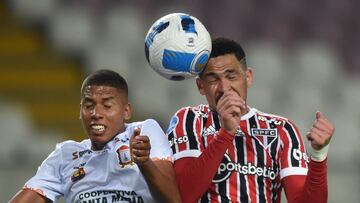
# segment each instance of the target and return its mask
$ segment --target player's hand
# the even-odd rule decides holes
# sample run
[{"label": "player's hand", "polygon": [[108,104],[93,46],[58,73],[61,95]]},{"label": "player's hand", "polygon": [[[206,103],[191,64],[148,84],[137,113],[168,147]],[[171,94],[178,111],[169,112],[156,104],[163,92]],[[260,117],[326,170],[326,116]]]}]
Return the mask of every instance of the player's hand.
[{"label": "player's hand", "polygon": [[137,164],[140,165],[144,164],[148,161],[150,160],[150,153],[151,147],[149,138],[145,135],[140,135],[140,129],[138,128],[137,127],[134,131],[132,136],[130,140],[130,147],[133,161]]},{"label": "player's hand", "polygon": [[320,150],[324,147],[328,145],[330,141],[335,130],[335,128],[333,124],[329,121],[327,119],[321,112],[317,111],[316,114],[316,118],[310,130],[307,134],[307,138],[311,143],[311,147],[316,150]]},{"label": "player's hand", "polygon": [[246,112],[247,107],[246,106],[245,102],[240,96],[238,93],[231,89],[224,92],[224,93],[218,101],[216,105],[216,108],[219,115],[220,116],[221,126],[223,129],[232,134],[235,134],[239,126],[242,112]]}]

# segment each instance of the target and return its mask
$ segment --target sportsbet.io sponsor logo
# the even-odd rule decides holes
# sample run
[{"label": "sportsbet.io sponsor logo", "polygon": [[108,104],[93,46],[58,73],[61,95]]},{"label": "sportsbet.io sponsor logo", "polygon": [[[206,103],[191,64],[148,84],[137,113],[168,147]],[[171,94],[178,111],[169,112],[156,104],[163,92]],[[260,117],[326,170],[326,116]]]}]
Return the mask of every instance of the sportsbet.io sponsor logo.
[{"label": "sportsbet.io sponsor logo", "polygon": [[175,143],[175,145],[188,142],[189,140],[187,135],[186,135],[182,137],[177,137],[176,139],[176,137],[169,140],[170,147],[174,145]]},{"label": "sportsbet.io sponsor logo", "polygon": [[221,182],[227,179],[231,174],[234,171],[244,175],[255,175],[264,177],[273,180],[275,179],[277,174],[276,173],[272,168],[268,167],[269,168],[263,167],[257,167],[252,164],[253,163],[248,163],[244,165],[242,165],[239,163],[232,162],[231,158],[226,153],[225,155],[212,181],[212,182],[217,183]]}]

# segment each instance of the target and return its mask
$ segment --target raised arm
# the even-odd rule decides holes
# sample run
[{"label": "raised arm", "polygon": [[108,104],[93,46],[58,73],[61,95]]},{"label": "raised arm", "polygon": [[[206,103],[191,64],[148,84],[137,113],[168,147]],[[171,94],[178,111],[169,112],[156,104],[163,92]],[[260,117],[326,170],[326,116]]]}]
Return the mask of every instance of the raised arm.
[{"label": "raised arm", "polygon": [[285,189],[286,196],[289,203],[312,202],[323,203],[327,202],[328,191],[327,182],[327,168],[326,164],[327,160],[327,154],[330,141],[335,129],[333,124],[320,112],[316,112],[316,118],[310,130],[307,135],[307,139],[311,142],[311,146],[310,153],[311,155],[308,173],[306,177],[304,176],[291,176],[285,177],[283,181]]},{"label": "raised arm", "polygon": [[181,201],[179,193],[176,182],[175,175],[172,163],[170,160],[154,160],[150,159],[150,151],[151,147],[149,137],[145,135],[140,135],[140,129],[135,129],[132,137],[130,141],[131,145],[133,160],[138,166],[146,181],[151,193],[159,202],[180,203]]}]

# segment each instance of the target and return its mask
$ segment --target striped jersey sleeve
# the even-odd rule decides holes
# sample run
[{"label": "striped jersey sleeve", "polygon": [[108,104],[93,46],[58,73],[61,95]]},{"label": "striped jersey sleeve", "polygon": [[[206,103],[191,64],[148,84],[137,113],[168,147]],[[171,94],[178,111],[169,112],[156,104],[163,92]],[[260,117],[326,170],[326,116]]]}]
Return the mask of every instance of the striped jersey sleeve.
[{"label": "striped jersey sleeve", "polygon": [[289,121],[290,120],[285,120],[281,130],[280,128],[281,145],[282,151],[281,149],[280,162],[280,170],[281,168],[280,175],[281,179],[287,176],[292,175],[306,175],[308,170],[309,157],[307,156],[305,146],[302,139],[298,129],[293,122]]},{"label": "striped jersey sleeve", "polygon": [[184,157],[198,157],[201,153],[203,146],[202,137],[201,137],[203,121],[196,108],[197,107],[184,107],[177,111],[173,117],[171,118],[169,126],[166,133],[167,134],[169,143],[174,155],[174,161]]}]

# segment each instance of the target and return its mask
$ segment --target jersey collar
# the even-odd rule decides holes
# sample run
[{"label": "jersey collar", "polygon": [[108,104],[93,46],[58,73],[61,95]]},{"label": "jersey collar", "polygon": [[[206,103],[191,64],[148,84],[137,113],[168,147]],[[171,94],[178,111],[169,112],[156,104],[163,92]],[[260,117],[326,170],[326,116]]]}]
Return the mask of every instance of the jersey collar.
[{"label": "jersey collar", "polygon": [[103,150],[107,150],[106,149],[110,150],[114,149],[117,145],[117,143],[121,142],[124,143],[128,143],[131,136],[132,135],[131,131],[132,129],[128,126],[130,126],[129,124],[125,124],[125,131],[122,132],[118,134],[104,146]]}]

